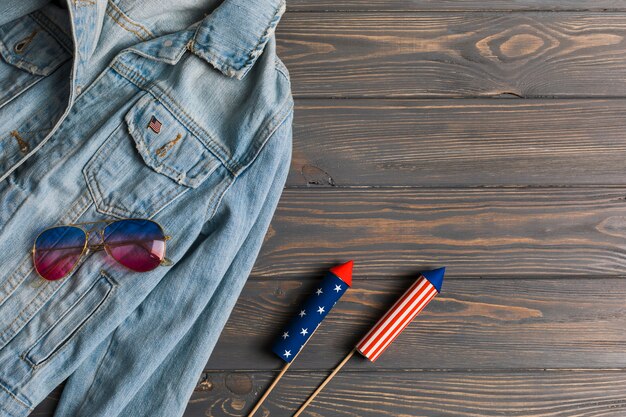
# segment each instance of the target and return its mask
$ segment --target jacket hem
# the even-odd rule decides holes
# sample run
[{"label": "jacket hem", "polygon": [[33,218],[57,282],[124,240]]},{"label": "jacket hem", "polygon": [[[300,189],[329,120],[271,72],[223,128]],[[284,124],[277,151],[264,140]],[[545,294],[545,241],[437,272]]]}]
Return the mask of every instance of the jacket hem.
[{"label": "jacket hem", "polygon": [[26,404],[23,400],[21,400],[14,394],[3,384],[0,381],[0,417],[26,417],[32,411],[31,407]]}]

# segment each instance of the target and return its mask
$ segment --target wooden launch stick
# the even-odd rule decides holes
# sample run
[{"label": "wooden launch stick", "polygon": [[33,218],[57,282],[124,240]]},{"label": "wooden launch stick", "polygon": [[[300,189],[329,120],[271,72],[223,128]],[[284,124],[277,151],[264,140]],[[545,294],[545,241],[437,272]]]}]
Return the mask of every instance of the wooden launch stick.
[{"label": "wooden launch stick", "polygon": [[252,417],[260,407],[275,387],[312,336],[328,313],[352,284],[352,278],[353,260],[331,268],[314,293],[304,303],[298,313],[287,326],[272,348],[273,352],[286,362],[282,369],[248,415],[248,417]]},{"label": "wooden launch stick", "polygon": [[333,371],[319,386],[311,395],[306,401],[294,415],[293,417],[298,417],[304,410],[315,398],[324,388],[341,369],[350,359],[357,351],[356,348],[349,353]]},{"label": "wooden launch stick", "polygon": [[385,315],[377,322],[357,345],[342,361],[298,410],[293,417],[298,417],[357,351],[373,363],[395,339],[422,310],[440,291],[444,276],[445,268],[440,268],[435,270],[423,272],[408,290],[402,295]]},{"label": "wooden launch stick", "polygon": [[258,401],[254,407],[247,416],[252,417],[261,406],[265,400],[269,395],[289,368],[292,362],[287,362],[285,364],[280,372],[269,387]]}]

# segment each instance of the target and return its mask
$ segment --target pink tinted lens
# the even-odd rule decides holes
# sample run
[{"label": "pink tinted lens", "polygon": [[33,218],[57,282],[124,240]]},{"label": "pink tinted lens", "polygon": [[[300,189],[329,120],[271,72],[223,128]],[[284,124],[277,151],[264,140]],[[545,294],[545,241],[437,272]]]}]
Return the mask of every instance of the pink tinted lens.
[{"label": "pink tinted lens", "polygon": [[132,270],[140,272],[146,272],[154,269],[159,266],[165,255],[165,236],[160,226],[156,223],[152,221],[143,219],[128,219],[114,222],[109,224],[104,230],[104,243],[109,253],[116,261]]},{"label": "pink tinted lens", "polygon": [[82,229],[71,226],[61,226],[45,230],[38,236],[35,242],[33,258],[35,267],[40,276],[48,280],[57,280],[64,277],[69,274],[78,262],[83,252],[86,241],[86,234]]}]

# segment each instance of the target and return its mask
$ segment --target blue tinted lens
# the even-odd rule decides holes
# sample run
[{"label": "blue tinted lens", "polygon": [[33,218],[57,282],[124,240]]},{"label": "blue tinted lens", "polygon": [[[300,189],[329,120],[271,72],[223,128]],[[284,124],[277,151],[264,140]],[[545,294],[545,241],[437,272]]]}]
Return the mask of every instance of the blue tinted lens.
[{"label": "blue tinted lens", "polygon": [[86,242],[86,234],[82,229],[71,226],[61,226],[45,230],[35,239],[34,262],[37,272],[44,278],[50,280],[56,280],[64,277],[74,268],[83,252]]}]

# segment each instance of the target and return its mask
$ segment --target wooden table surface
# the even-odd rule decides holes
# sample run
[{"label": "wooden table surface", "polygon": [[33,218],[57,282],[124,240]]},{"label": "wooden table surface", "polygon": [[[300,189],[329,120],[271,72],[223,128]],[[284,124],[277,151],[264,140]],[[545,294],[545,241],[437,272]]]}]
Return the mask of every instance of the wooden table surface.
[{"label": "wooden table surface", "polygon": [[[330,314],[257,416],[289,417],[372,324],[409,285],[418,270],[448,266],[443,291],[375,364],[355,356],[303,415],[307,417],[414,416],[626,416],[626,0],[291,0],[277,33],[280,55],[290,71],[296,100],[293,161],[288,182],[256,266],[188,406],[185,417],[244,417],[282,365],[268,347],[327,268],[348,259],[355,259],[354,285]],[[57,390],[32,415],[50,416]]]}]

